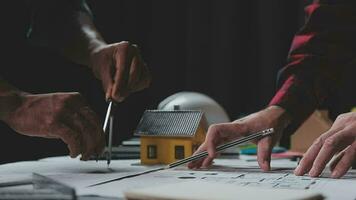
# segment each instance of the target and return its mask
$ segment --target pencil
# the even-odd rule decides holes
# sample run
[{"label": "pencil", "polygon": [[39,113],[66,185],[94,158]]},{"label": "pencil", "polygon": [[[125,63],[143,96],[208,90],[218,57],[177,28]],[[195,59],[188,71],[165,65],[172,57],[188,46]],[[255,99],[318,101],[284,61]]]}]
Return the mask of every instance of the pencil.
[{"label": "pencil", "polygon": [[[231,147],[256,139],[259,139],[272,134],[274,131],[274,129],[272,128],[268,128],[270,129],[263,130],[259,132],[251,134],[245,137],[229,142],[219,146],[216,148],[216,152],[220,152]],[[206,151],[204,151],[202,152],[186,158],[184,159],[179,160],[166,166],[166,168],[173,168],[180,165],[184,164],[201,159],[208,156],[208,152]]]},{"label": "pencil", "polygon": [[[199,153],[181,160],[179,160],[164,167],[157,168],[148,170],[134,174],[129,175],[105,181],[104,181],[90,185],[87,187],[92,187],[105,184],[112,182],[135,177],[145,174],[151,173],[176,167],[180,165],[182,165],[192,161],[198,160],[208,156],[208,152],[204,150],[204,152]],[[264,130],[263,130],[259,132],[251,134],[247,136],[224,144],[217,147],[215,151],[220,152],[231,147],[256,139],[260,139],[267,136],[272,134],[274,131],[273,127],[268,129]]]}]

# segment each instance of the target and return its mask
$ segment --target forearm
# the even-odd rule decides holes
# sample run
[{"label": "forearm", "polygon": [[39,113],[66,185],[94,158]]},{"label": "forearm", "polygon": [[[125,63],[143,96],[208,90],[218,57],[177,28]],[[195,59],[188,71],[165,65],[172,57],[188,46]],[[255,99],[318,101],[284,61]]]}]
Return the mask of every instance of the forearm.
[{"label": "forearm", "polygon": [[323,97],[318,97],[315,95],[315,91],[312,90],[310,85],[299,82],[296,77],[292,75],[286,80],[269,103],[270,106],[277,106],[283,108],[284,112],[290,117],[289,121],[290,121],[288,129],[285,130],[286,134],[291,134],[295,132],[295,131],[308,117],[319,105]]},{"label": "forearm", "polygon": [[10,113],[11,113],[17,109],[21,104],[22,100],[21,96],[26,93],[16,88],[8,83],[4,80],[0,78],[0,120],[4,120],[8,115]]},{"label": "forearm", "polygon": [[69,38],[67,40],[60,48],[60,50],[64,56],[76,63],[83,65],[90,66],[90,58],[92,54],[100,49],[106,45],[106,43],[100,34],[95,27],[90,16],[86,13],[78,11],[76,16],[75,21],[77,28],[76,32]]},{"label": "forearm", "polygon": [[84,65],[89,65],[91,53],[100,48],[106,44],[100,34],[96,29],[93,23],[90,9],[89,8],[85,1],[77,0],[54,0],[52,1],[40,0],[31,2],[33,9],[32,24],[28,36],[29,41],[33,44],[46,47],[60,53],[69,59],[76,63]]},{"label": "forearm", "polygon": [[292,117],[292,124],[288,131],[292,134],[314,110],[323,105],[326,99],[335,92],[340,83],[347,68],[352,65],[356,51],[353,45],[355,40],[354,37],[355,30],[353,29],[355,17],[350,17],[354,10],[351,6],[341,3],[326,3],[320,4],[316,2],[306,8],[306,22],[302,29],[297,33],[293,40],[287,64],[279,73],[278,80],[278,91],[270,103],[270,105],[277,105],[286,109]]}]

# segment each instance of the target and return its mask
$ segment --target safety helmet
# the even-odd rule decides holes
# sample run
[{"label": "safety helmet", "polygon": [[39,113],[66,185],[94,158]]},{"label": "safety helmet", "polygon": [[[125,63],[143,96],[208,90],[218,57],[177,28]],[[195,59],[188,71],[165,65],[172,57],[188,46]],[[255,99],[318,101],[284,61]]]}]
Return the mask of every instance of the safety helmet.
[{"label": "safety helmet", "polygon": [[166,98],[161,102],[159,103],[158,108],[160,110],[175,110],[178,106],[180,110],[202,110],[207,120],[208,126],[216,123],[231,122],[226,112],[223,107],[210,97],[202,93],[194,92],[182,91],[184,92],[179,92],[172,95]]}]

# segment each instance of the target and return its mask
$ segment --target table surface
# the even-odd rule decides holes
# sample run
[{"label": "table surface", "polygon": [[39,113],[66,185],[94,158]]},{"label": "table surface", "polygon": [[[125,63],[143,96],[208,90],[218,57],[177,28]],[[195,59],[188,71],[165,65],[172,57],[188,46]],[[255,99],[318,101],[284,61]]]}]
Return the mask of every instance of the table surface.
[{"label": "table surface", "polygon": [[196,171],[189,170],[185,167],[148,174],[111,183],[94,187],[87,186],[100,182],[133,174],[157,167],[158,166],[141,166],[139,160],[114,160],[108,169],[105,161],[88,161],[84,162],[77,159],[73,159],[66,157],[55,157],[43,159],[36,161],[30,161],[18,162],[0,165],[0,183],[22,180],[31,178],[33,173],[38,173],[75,188],[77,194],[82,200],[89,199],[122,199],[124,191],[137,188],[147,187],[158,184],[175,183],[179,181],[187,181],[193,179],[200,181],[211,181],[249,187],[262,188],[278,189],[309,190],[320,192],[329,200],[339,199],[356,200],[356,170],[351,170],[341,179],[332,179],[328,178],[330,174],[326,169],[321,178],[311,178],[306,176],[300,177],[294,176],[292,172],[297,163],[286,159],[272,160],[272,171],[268,173],[264,173],[259,169],[256,161],[250,161],[254,159],[241,157],[241,159],[216,159],[213,168]]}]

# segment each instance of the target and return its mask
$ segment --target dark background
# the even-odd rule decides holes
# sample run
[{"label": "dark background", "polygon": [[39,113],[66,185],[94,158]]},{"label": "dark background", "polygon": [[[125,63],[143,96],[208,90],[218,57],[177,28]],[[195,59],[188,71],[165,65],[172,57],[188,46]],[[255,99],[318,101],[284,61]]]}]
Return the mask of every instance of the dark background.
[{"label": "dark background", "polygon": [[[148,108],[156,108],[157,104],[166,97],[180,91],[196,91],[209,95],[222,105],[227,111],[231,119],[256,111],[266,106],[275,92],[275,83],[277,72],[285,63],[288,52],[293,35],[303,23],[304,19],[303,7],[309,2],[301,0],[250,0],[246,1],[236,0],[145,0],[111,0],[103,1],[87,0],[93,12],[95,24],[108,43],[117,42],[125,40],[138,44],[153,76],[153,81],[150,88],[131,96],[118,107],[117,118],[118,133],[115,138],[116,143],[123,139],[130,137],[144,110]],[[80,91],[88,100],[94,109],[103,117],[106,105],[100,83],[91,76],[91,72],[85,67],[75,65],[49,51],[36,47],[29,47],[25,51],[28,57],[21,69],[21,75],[14,84],[27,91],[37,93],[64,91]],[[47,156],[67,154],[67,148],[61,141],[27,137],[11,132],[5,124],[0,124],[1,138],[1,162],[35,159]],[[331,104],[339,106],[338,100],[333,100]],[[349,98],[349,104],[340,109],[348,109],[351,101]]]}]

